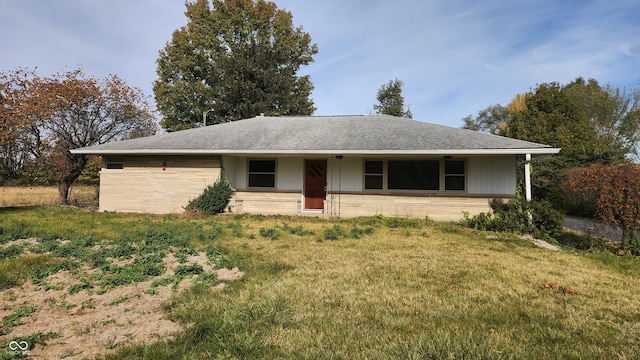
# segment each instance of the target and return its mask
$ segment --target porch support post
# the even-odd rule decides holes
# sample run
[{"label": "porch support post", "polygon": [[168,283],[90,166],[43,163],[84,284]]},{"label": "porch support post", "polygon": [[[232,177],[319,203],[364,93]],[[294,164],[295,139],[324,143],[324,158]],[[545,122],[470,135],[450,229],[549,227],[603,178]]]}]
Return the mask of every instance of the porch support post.
[{"label": "porch support post", "polygon": [[531,154],[526,154],[525,157],[525,169],[524,167],[525,175],[525,197],[526,201],[531,201],[532,199],[531,182],[531,173],[530,166],[531,158]]}]

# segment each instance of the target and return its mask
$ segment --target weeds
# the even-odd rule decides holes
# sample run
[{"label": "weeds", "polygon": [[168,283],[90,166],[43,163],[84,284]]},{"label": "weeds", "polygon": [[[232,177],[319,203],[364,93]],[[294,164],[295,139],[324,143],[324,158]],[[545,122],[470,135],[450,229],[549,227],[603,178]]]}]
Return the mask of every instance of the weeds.
[{"label": "weeds", "polygon": [[126,302],[130,300],[130,298],[128,295],[125,295],[121,296],[115,300],[107,304],[109,306],[116,306]]},{"label": "weeds", "polygon": [[198,264],[191,264],[189,265],[179,265],[174,271],[175,275],[179,276],[183,276],[198,275],[204,272],[204,270],[202,266]]},{"label": "weeds", "polygon": [[300,236],[306,236],[313,235],[316,233],[313,231],[304,229],[303,225],[301,224],[293,227],[288,225],[287,223],[283,223],[282,227],[284,231],[285,231],[290,234]]},{"label": "weeds", "polygon": [[232,233],[232,235],[238,238],[242,238],[243,236],[242,224],[238,221],[234,221],[236,222],[231,222],[226,226],[231,229]]},{"label": "weeds", "polygon": [[35,256],[23,256],[4,260],[0,260],[0,291],[9,288],[22,285],[23,282],[29,278],[30,268],[45,267],[52,263],[53,259],[47,255],[37,255]]},{"label": "weeds", "polygon": [[32,306],[22,306],[13,310],[13,312],[9,315],[4,317],[0,322],[0,336],[11,332],[10,328],[21,324],[21,319],[24,317],[28,317],[32,315],[36,311],[36,307]]},{"label": "weeds", "polygon": [[374,234],[374,227],[360,228],[354,225],[349,232],[346,232],[341,225],[335,224],[330,228],[326,228],[323,233],[323,237],[317,241],[328,240],[334,241],[342,238],[346,238],[359,239],[364,236]]},{"label": "weeds", "polygon": [[280,230],[276,227],[271,227],[273,228],[260,228],[259,230],[259,234],[263,237],[268,238],[272,240],[276,240],[280,238],[281,234]]},{"label": "weeds", "polygon": [[345,235],[345,233],[342,227],[341,226],[336,224],[333,227],[325,229],[323,233],[323,239],[326,240],[337,240]]}]

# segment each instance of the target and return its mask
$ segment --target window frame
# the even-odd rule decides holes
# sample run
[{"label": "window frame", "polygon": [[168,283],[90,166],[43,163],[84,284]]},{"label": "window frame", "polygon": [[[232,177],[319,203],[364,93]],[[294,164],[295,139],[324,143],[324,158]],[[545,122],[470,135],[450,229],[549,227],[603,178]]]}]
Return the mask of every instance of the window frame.
[{"label": "window frame", "polygon": [[[247,159],[247,188],[252,189],[277,189],[277,159]],[[251,183],[252,175],[261,175],[263,176],[268,175],[272,176],[273,180],[273,186],[261,186]],[[273,171],[251,171],[251,163],[254,162],[273,162]]]},{"label": "window frame", "polygon": [[124,158],[122,157],[105,157],[104,160],[105,165],[104,169],[107,170],[123,170],[124,168]]},{"label": "window frame", "polygon": [[[441,163],[439,159],[394,159],[392,160],[387,160],[387,172],[386,176],[387,182],[387,190],[392,191],[406,191],[429,192],[434,192],[441,191],[442,187],[442,183],[441,174],[442,174]],[[398,186],[403,186],[403,179],[397,180],[396,176],[401,176],[396,173],[393,174],[394,178],[392,179],[391,168],[396,166],[392,166],[391,162],[400,163],[420,163],[418,162],[426,163],[422,166],[429,170],[435,170],[436,174],[428,179],[428,181],[422,181],[416,179],[408,183],[418,184],[421,183],[426,187],[422,188],[418,187],[395,187]],[[428,182],[435,182],[436,188],[431,187]],[[405,180],[404,184],[408,184]],[[395,186],[392,189],[391,186]],[[417,173],[421,171],[416,171]]]},{"label": "window frame", "polygon": [[[377,192],[384,193],[421,193],[425,194],[432,193],[432,194],[439,193],[443,194],[448,193],[468,193],[468,162],[466,158],[406,158],[402,158],[383,159],[371,158],[363,158],[362,169],[362,191],[373,193]],[[438,174],[437,173],[438,189],[393,189],[389,188],[389,163],[395,161],[414,161],[437,162]],[[382,176],[382,188],[367,188],[366,182],[368,176]],[[382,162],[382,174],[367,172],[367,161],[376,162]],[[462,178],[463,189],[449,189],[446,182],[453,177]],[[447,162],[458,163],[459,168],[463,173],[452,173],[446,171],[452,169],[447,166]]]},{"label": "window frame", "polygon": [[[467,191],[467,164],[466,160],[462,159],[445,159],[443,162],[443,176],[444,180],[443,183],[444,191],[448,191],[465,192]],[[447,178],[462,178],[462,189],[456,188],[458,189],[451,189],[447,188]],[[451,172],[447,172],[447,163],[462,163],[462,173]]]},{"label": "window frame", "polygon": [[[364,159],[363,164],[363,175],[364,173],[363,182],[363,189],[366,191],[384,190],[386,187],[386,176],[385,178],[386,170],[386,161],[382,160]],[[381,173],[373,172],[367,172],[367,162],[379,162],[381,166]],[[380,178],[380,188],[376,187],[369,188],[365,186],[367,186],[367,177],[371,177]]]}]

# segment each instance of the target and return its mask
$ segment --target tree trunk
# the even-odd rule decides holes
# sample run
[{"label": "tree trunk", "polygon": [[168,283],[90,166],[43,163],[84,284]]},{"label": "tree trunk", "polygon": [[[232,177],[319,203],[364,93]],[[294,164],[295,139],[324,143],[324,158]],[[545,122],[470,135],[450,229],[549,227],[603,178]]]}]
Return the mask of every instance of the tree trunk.
[{"label": "tree trunk", "polygon": [[66,182],[63,182],[58,185],[58,189],[59,197],[58,201],[60,205],[67,205],[69,204],[68,197],[71,184],[67,184]]},{"label": "tree trunk", "polygon": [[626,251],[631,243],[635,234],[635,229],[634,231],[633,227],[623,223],[622,226],[621,248],[626,252]]}]

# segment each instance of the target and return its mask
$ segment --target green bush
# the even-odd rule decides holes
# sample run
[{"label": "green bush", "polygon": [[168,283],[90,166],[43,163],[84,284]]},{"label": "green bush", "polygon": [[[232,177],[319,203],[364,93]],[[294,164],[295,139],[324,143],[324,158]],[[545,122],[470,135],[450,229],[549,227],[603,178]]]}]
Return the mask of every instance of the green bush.
[{"label": "green bush", "polygon": [[467,213],[464,214],[464,219],[460,222],[464,226],[486,231],[507,232],[522,234],[531,234],[536,237],[549,240],[554,240],[560,234],[562,224],[564,220],[564,215],[558,211],[554,209],[550,202],[546,201],[532,201],[528,202],[524,200],[518,191],[515,198],[505,202],[496,198],[489,203],[493,213],[481,213],[472,217]]},{"label": "green bush", "polygon": [[534,237],[545,239],[554,239],[561,233],[562,225],[564,221],[564,215],[560,212],[553,208],[552,204],[547,201],[532,201],[530,205],[532,233]]},{"label": "green bush", "polygon": [[213,215],[224,212],[230,201],[233,191],[230,183],[222,171],[220,176],[216,182],[212,185],[210,185],[204,190],[202,194],[189,202],[185,209],[188,211],[199,211],[209,215]]}]

